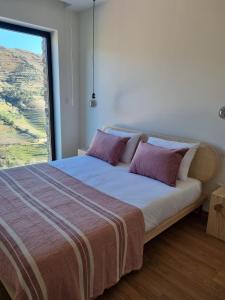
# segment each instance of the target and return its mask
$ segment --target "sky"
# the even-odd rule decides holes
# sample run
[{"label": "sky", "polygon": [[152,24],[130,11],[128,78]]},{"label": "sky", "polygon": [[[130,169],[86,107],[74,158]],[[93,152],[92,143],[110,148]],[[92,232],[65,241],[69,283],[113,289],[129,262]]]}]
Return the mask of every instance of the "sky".
[{"label": "sky", "polygon": [[40,37],[33,35],[18,32],[0,28],[0,46],[2,46],[8,48],[16,48],[18,49],[30,51],[40,55],[42,52],[42,37]]}]

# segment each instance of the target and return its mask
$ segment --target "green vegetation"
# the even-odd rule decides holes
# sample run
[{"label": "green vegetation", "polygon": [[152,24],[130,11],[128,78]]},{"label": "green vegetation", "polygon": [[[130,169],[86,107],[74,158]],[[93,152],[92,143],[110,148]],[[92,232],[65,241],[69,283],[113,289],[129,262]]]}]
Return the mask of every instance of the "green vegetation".
[{"label": "green vegetation", "polygon": [[22,145],[23,144],[4,145],[0,146],[0,157],[0,168],[11,167],[19,166],[24,165],[40,162],[42,162],[46,161],[48,157],[47,146],[46,144],[34,144],[29,143]]},{"label": "green vegetation", "polygon": [[44,65],[41,57],[32,53],[15,49],[7,49],[0,46],[0,168],[11,167],[40,162],[47,161],[49,157],[49,149],[47,133],[48,131],[48,124],[46,121],[46,108],[44,86],[45,88],[45,80]]}]

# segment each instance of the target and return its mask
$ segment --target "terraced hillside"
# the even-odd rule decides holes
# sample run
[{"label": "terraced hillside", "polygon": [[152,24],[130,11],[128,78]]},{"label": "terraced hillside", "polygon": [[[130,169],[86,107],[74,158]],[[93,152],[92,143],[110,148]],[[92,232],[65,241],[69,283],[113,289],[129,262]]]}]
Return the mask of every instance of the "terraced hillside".
[{"label": "terraced hillside", "polygon": [[48,130],[48,124],[46,120],[47,107],[45,101],[47,90],[47,86],[45,82],[44,64],[42,60],[42,57],[33,53],[16,49],[8,49],[0,46],[0,168],[10,167],[39,162],[47,161],[49,156],[49,151],[47,134]]}]

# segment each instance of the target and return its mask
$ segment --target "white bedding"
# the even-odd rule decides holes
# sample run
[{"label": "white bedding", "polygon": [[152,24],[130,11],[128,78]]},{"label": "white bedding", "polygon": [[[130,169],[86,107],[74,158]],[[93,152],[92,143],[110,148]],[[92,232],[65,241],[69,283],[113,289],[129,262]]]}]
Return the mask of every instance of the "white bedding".
[{"label": "white bedding", "polygon": [[120,164],[119,166],[114,167],[101,160],[88,156],[80,156],[67,159],[51,162],[52,165],[87,184],[115,198],[140,208],[143,213],[145,222],[145,227],[146,231],[152,229],[169,217],[175,214],[180,210],[195,201],[201,195],[201,182],[197,180],[189,178],[185,181],[177,181],[177,188],[170,187],[158,181],[149,178],[134,174],[128,172],[129,165]]}]

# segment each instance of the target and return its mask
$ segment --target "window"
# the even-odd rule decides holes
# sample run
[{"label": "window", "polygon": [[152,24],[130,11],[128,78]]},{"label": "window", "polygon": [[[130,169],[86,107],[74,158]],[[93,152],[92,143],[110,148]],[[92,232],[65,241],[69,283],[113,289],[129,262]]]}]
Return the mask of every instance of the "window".
[{"label": "window", "polygon": [[52,66],[51,45],[51,38],[50,33],[3,22],[0,22],[0,168],[6,168],[42,162],[55,159],[54,120],[53,93]]}]

